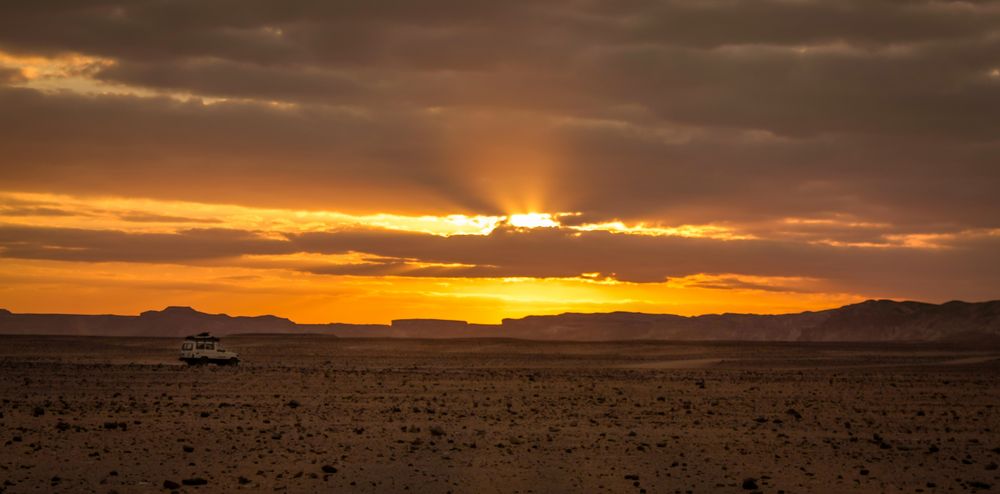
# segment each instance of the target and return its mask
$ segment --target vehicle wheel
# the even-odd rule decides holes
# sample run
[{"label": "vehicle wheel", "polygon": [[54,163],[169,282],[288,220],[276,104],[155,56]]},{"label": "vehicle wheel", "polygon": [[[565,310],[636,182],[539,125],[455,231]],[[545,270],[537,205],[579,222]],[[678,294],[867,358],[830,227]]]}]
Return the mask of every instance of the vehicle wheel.
[{"label": "vehicle wheel", "polygon": [[209,363],[209,359],[206,357],[200,357],[198,364],[201,365],[206,365]]},{"label": "vehicle wheel", "polygon": [[239,362],[240,361],[236,358],[230,358],[228,361],[228,365],[233,366],[237,366]]}]

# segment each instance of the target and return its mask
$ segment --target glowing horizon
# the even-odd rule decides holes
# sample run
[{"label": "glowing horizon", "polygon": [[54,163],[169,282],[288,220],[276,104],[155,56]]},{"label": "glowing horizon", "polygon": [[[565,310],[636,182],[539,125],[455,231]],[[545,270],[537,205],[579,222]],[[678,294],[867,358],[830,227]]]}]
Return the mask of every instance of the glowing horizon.
[{"label": "glowing horizon", "polygon": [[[109,263],[74,266],[48,261],[21,261],[7,264],[20,274],[0,274],[0,294],[7,304],[0,307],[19,313],[62,313],[135,315],[147,310],[161,310],[168,306],[189,306],[203,312],[236,315],[277,315],[299,323],[320,324],[329,322],[387,324],[394,319],[417,318],[459,319],[472,323],[497,324],[501,319],[572,312],[607,312],[622,311],[692,315],[725,312],[774,314],[826,309],[863,301],[858,295],[801,294],[774,292],[762,294],[753,288],[729,290],[731,299],[723,306],[718,306],[716,289],[703,287],[730,276],[698,275],[655,284],[611,281],[584,277],[565,279],[502,278],[470,279],[455,278],[363,277],[352,276],[332,277],[297,273],[278,268],[179,266]],[[71,295],[54,302],[39,296],[55,288]],[[809,280],[756,280],[760,282],[802,283]],[[88,284],[101,284],[101,291],[81,288]]]},{"label": "glowing horizon", "polygon": [[[272,254],[246,253],[203,259],[122,262],[102,259],[77,260],[6,259],[8,290],[0,291],[8,309],[17,312],[135,313],[168,305],[185,305],[211,312],[278,315],[302,322],[388,323],[392,319],[411,317],[460,318],[476,323],[497,323],[503,318],[571,312],[630,311],[687,315],[724,312],[786,313],[829,308],[863,300],[871,295],[837,291],[822,279],[784,276],[758,276],[735,273],[698,273],[656,281],[619,280],[614,273],[580,271],[566,276],[510,276],[479,274],[468,277],[478,264],[394,258],[359,251],[334,254],[289,251]],[[328,211],[309,211],[115,197],[91,197],[30,193],[0,192],[0,226],[120,232],[129,235],[182,236],[193,230],[242,231],[253,237],[285,244],[290,235],[343,231],[448,237],[490,237],[503,228],[513,228],[506,236],[530,235],[532,230],[562,232],[570,238],[591,234],[706,239],[724,242],[756,239],[758,235],[715,225],[648,226],[617,221],[563,225],[565,219],[576,220],[580,213],[514,213],[510,215],[357,215]],[[45,287],[69,294],[68,301],[47,300],[34,291]],[[878,245],[870,248],[938,248],[901,240],[895,245]],[[319,294],[347,290],[352,303],[341,303]],[[115,303],[99,303],[90,296],[96,283],[101,299],[113,292]],[[832,224],[833,220],[814,221],[786,219],[783,224]],[[727,294],[725,302],[718,302],[719,292]]]}]

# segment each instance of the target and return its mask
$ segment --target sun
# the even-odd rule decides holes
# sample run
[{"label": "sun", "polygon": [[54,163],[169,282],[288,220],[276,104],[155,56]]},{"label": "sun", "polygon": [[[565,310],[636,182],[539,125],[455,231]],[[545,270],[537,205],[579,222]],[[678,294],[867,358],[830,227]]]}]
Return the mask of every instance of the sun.
[{"label": "sun", "polygon": [[512,214],[507,219],[507,223],[518,228],[542,228],[557,227],[561,224],[549,213],[525,213],[523,214]]}]

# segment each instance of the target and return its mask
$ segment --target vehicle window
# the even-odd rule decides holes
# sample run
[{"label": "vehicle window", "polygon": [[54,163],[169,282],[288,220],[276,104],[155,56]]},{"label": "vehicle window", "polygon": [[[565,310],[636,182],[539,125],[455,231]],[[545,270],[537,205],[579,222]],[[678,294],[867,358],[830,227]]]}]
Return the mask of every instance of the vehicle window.
[{"label": "vehicle window", "polygon": [[205,349],[208,350],[213,350],[215,347],[214,343],[206,343],[205,345]]},{"label": "vehicle window", "polygon": [[193,344],[191,343],[185,343],[182,345],[182,349],[185,350],[190,350],[193,348]]},{"label": "vehicle window", "polygon": [[205,345],[206,344],[198,342],[200,343],[197,343],[197,349],[205,349]]}]

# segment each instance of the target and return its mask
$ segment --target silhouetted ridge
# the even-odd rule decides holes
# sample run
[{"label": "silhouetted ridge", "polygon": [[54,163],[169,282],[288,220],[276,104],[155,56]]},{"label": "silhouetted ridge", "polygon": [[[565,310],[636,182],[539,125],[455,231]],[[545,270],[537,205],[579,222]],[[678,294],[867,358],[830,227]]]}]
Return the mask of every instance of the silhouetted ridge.
[{"label": "silhouetted ridge", "polygon": [[927,341],[1000,342],[1000,301],[973,303],[953,301],[938,305],[913,301],[869,300],[835,309],[788,314],[768,315],[726,313],[695,316],[625,312],[542,315],[503,320],[500,325],[471,324],[464,321],[435,319],[399,319],[390,325],[318,324],[297,324],[289,319],[273,316],[234,316],[204,313],[190,307],[177,306],[143,312],[138,316],[43,314],[15,314],[0,308],[0,333],[101,335],[178,337],[205,331],[221,336],[238,333],[322,333],[348,337],[462,338],[475,337],[503,337],[544,340],[686,340],[799,341]]}]

